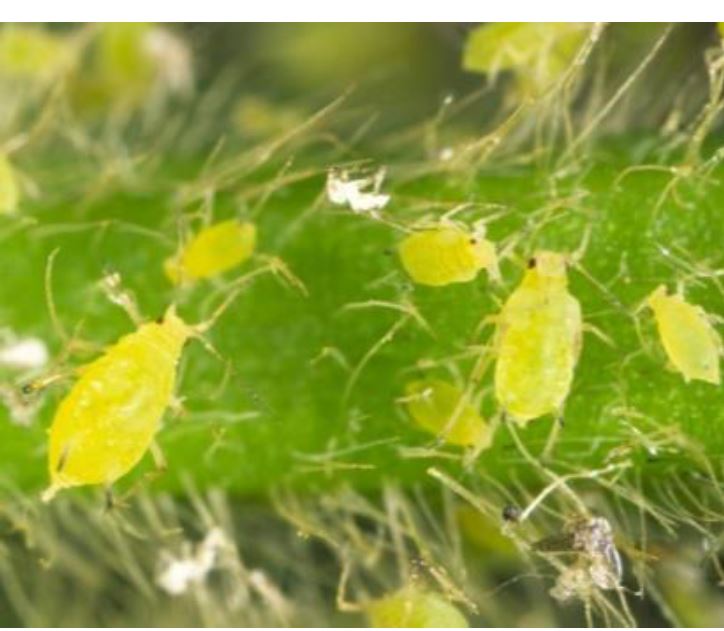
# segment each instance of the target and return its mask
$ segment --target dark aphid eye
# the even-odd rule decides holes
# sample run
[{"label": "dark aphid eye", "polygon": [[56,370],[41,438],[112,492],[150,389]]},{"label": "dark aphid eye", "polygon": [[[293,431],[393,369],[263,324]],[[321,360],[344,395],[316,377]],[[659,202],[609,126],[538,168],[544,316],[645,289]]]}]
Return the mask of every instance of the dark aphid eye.
[{"label": "dark aphid eye", "polygon": [[528,260],[528,262],[527,267],[530,269],[535,268],[537,263],[537,262],[535,257],[533,257]]},{"label": "dark aphid eye", "polygon": [[509,522],[516,522],[519,520],[521,511],[516,505],[508,504],[503,508],[502,513],[502,517],[504,521]]},{"label": "dark aphid eye", "polygon": [[469,242],[472,245],[476,245],[478,242],[479,241],[475,238],[471,238]]},{"label": "dark aphid eye", "polygon": [[155,319],[155,323],[159,324],[163,324],[164,320],[164,315],[162,314]]}]

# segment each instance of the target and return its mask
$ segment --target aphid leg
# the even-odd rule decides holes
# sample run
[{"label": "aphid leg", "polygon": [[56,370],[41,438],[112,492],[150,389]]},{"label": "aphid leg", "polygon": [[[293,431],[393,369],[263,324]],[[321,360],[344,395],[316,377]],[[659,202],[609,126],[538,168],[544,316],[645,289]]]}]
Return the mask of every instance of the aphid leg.
[{"label": "aphid leg", "polygon": [[502,414],[498,412],[491,420],[487,432],[484,433],[478,441],[476,445],[466,453],[463,459],[463,464],[464,468],[468,469],[472,467],[482,451],[490,447],[493,442],[499,426],[500,426]]},{"label": "aphid leg", "polygon": [[358,612],[362,610],[361,604],[347,600],[347,587],[350,571],[350,563],[348,559],[343,560],[342,570],[339,578],[336,595],[336,605],[339,611],[346,612]]},{"label": "aphid leg", "polygon": [[46,264],[44,279],[46,304],[54,331],[60,340],[67,344],[69,339],[67,334],[58,316],[53,294],[52,285],[52,279],[55,259],[60,249],[61,248],[55,248],[48,257]]},{"label": "aphid leg", "polygon": [[60,485],[52,484],[44,490],[41,495],[41,502],[47,503],[54,499],[54,498],[61,489]]},{"label": "aphid leg", "polygon": [[167,461],[156,439],[151,442],[149,449],[155,465],[156,469],[160,472],[165,472],[168,467]]},{"label": "aphid leg", "polygon": [[75,370],[73,369],[60,369],[33,380],[21,386],[22,395],[27,396],[32,396],[40,392],[51,385],[61,382],[74,376]]},{"label": "aphid leg", "polygon": [[589,323],[584,323],[582,328],[584,332],[588,332],[594,335],[606,344],[612,348],[616,348],[616,345],[612,338],[610,337],[597,327]]},{"label": "aphid leg", "polygon": [[[172,416],[177,417],[181,417],[186,416],[188,412],[185,406],[185,397],[173,394],[169,402],[169,406]],[[214,354],[218,355],[219,358],[223,359],[213,348],[211,345]],[[209,344],[205,340],[201,339],[202,344]],[[228,361],[226,365],[230,365]]]},{"label": "aphid leg", "polygon": [[553,458],[553,453],[558,440],[561,429],[564,427],[564,420],[563,411],[561,410],[556,415],[553,420],[549,434],[544,448],[540,457],[543,462],[550,462]]}]

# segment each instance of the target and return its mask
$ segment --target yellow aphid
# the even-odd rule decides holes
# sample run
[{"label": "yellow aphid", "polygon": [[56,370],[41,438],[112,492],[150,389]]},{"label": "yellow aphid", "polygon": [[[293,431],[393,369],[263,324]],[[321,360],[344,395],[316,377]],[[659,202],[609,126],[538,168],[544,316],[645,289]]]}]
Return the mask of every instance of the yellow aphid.
[{"label": "yellow aphid", "polygon": [[81,369],[79,379],[58,407],[50,429],[49,448],[49,462],[50,485],[42,497],[46,502],[64,488],[86,485],[110,485],[132,469],[149,449],[174,392],[177,364],[186,341],[199,329],[185,324],[171,306],[161,321],[143,324],[134,332],[123,337],[100,357]]},{"label": "yellow aphid", "polygon": [[494,244],[480,236],[476,236],[454,226],[443,226],[417,232],[405,238],[399,246],[399,254],[403,266],[415,283],[432,286],[442,286],[454,283],[462,283],[474,280],[481,269],[486,268],[494,273],[497,269],[497,259]]},{"label": "yellow aphid", "polygon": [[8,159],[4,154],[0,153],[0,214],[8,214],[16,211],[20,198],[20,190],[15,172]]},{"label": "yellow aphid", "polygon": [[490,428],[473,406],[466,403],[458,410],[463,393],[461,389],[445,381],[429,378],[408,383],[405,388],[405,401],[408,412],[417,425],[429,432],[440,436],[455,416],[454,422],[443,437],[449,444],[483,447],[489,445],[491,438]]},{"label": "yellow aphid", "polygon": [[471,31],[466,42],[462,66],[466,70],[494,75],[501,71],[514,71],[519,86],[524,92],[536,94],[543,92],[560,79],[571,65],[577,52],[584,42],[591,25],[580,23],[535,23],[500,22],[482,25]]},{"label": "yellow aphid", "polygon": [[722,340],[712,325],[709,316],[701,307],[687,303],[681,295],[668,295],[665,286],[661,285],[649,295],[646,302],[653,311],[663,346],[673,367],[681,373],[686,381],[699,379],[713,384],[720,384],[719,359],[723,352]]},{"label": "yellow aphid", "polygon": [[469,626],[465,617],[457,608],[440,594],[426,589],[414,586],[408,586],[390,595],[368,603],[365,607],[371,628],[465,628]]},{"label": "yellow aphid", "polygon": [[39,27],[31,25],[10,25],[0,30],[0,74],[17,79],[38,80],[49,79],[68,65],[72,58],[73,52],[67,38],[52,33]]},{"label": "yellow aphid", "polygon": [[570,390],[575,368],[581,349],[583,324],[579,302],[568,292],[565,257],[552,252],[539,252],[532,258],[521,283],[505,303],[497,319],[495,386],[496,398],[507,414],[521,424],[549,413],[561,413]]},{"label": "yellow aphid", "polygon": [[197,234],[174,256],[166,260],[164,267],[167,276],[173,283],[178,284],[216,276],[237,266],[250,258],[254,251],[256,242],[256,227],[251,223],[245,223],[233,219],[218,223],[203,229]]}]

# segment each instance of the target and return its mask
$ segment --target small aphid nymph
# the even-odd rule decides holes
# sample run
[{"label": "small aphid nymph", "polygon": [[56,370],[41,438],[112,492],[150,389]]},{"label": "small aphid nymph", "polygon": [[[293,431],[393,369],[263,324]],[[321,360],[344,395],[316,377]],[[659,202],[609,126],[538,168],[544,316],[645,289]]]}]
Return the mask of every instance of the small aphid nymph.
[{"label": "small aphid nymph", "polygon": [[710,317],[701,307],[686,302],[683,296],[678,294],[669,295],[665,286],[660,285],[647,297],[646,304],[653,310],[662,344],[674,369],[681,373],[686,381],[700,380],[717,385],[721,384],[719,361],[724,349],[721,338],[713,326]]},{"label": "small aphid nymph", "polygon": [[143,324],[135,331],[123,337],[100,357],[80,370],[80,377],[58,407],[50,429],[48,463],[51,484],[42,496],[46,502],[60,490],[81,485],[100,485],[109,486],[133,468],[148,450],[159,428],[162,417],[173,396],[178,362],[185,344],[201,328],[187,325],[170,306],[161,324],[154,322]]},{"label": "small aphid nymph", "polygon": [[422,230],[405,238],[399,245],[399,254],[403,267],[415,283],[431,286],[444,286],[449,284],[470,282],[476,278],[481,269],[487,269],[492,275],[497,276],[497,257],[494,245],[482,235],[474,235],[461,228],[451,225]]},{"label": "small aphid nymph", "polygon": [[409,585],[392,594],[368,603],[365,607],[371,628],[468,628],[469,624],[464,616],[452,603],[439,593],[413,585]]},{"label": "small aphid nymph", "polygon": [[460,405],[463,393],[460,388],[439,379],[425,379],[408,383],[405,388],[405,400],[407,411],[418,426],[430,433],[440,435],[442,439],[451,444],[463,446],[474,446],[481,448],[489,446],[492,439],[492,433],[489,426],[474,407],[468,403]]},{"label": "small aphid nymph", "polygon": [[256,243],[256,228],[254,224],[242,222],[234,219],[217,223],[204,229],[197,234],[177,253],[165,261],[164,268],[167,277],[175,284],[182,284],[217,276],[243,263],[252,256]]},{"label": "small aphid nymph", "polygon": [[521,424],[549,413],[560,415],[569,393],[581,347],[583,322],[579,302],[568,292],[567,283],[566,258],[562,255],[552,252],[538,252],[529,262],[521,284],[509,297],[497,318],[495,385],[496,398],[509,417]]}]

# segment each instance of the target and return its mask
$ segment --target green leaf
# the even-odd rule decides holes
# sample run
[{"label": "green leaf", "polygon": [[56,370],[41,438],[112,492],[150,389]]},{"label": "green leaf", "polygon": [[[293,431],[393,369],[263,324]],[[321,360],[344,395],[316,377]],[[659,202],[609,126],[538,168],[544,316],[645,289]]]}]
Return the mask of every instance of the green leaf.
[{"label": "green leaf", "polygon": [[[201,485],[220,485],[240,493],[261,494],[280,483],[306,488],[348,480],[372,489],[390,474],[402,482],[426,480],[426,468],[449,459],[412,457],[409,448],[431,448],[431,437],[414,426],[398,401],[412,378],[441,378],[461,384],[493,332],[478,326],[515,287],[522,275],[524,259],[538,247],[573,252],[588,229],[591,237],[580,271],[570,270],[571,291],[581,301],[585,321],[602,332],[614,345],[586,333],[556,458],[591,468],[626,446],[646,475],[655,475],[680,458],[687,440],[708,458],[720,458],[724,449],[724,403],[721,387],[685,380],[669,370],[649,312],[633,313],[649,292],[662,282],[672,289],[683,280],[688,299],[714,314],[722,314],[722,289],[715,271],[723,266],[719,226],[724,197],[720,167],[706,182],[683,179],[656,211],[657,202],[672,177],[669,173],[641,171],[619,177],[642,144],[632,138],[620,140],[626,151],[601,148],[592,154],[584,176],[553,180],[550,170],[513,167],[484,169],[468,180],[454,175],[431,175],[404,181],[394,174],[405,166],[392,164],[391,199],[386,216],[408,227],[423,216],[434,218],[461,203],[482,204],[456,217],[462,221],[489,219],[487,237],[499,244],[513,244],[515,256],[502,261],[503,285],[495,286],[483,273],[472,283],[437,288],[411,285],[392,250],[403,235],[387,223],[316,202],[324,181],[316,174],[252,199],[242,214],[258,222],[258,251],[281,257],[306,285],[308,296],[266,275],[249,286],[209,334],[210,341],[233,366],[232,372],[195,342],[184,352],[178,395],[185,397],[186,416],[166,419],[159,438],[170,468],[152,484],[176,490],[188,474]],[[62,182],[68,177],[62,159],[51,164],[47,181],[59,183],[48,195],[22,205],[25,219],[2,217],[0,318],[17,336],[39,335],[59,358],[65,347],[54,331],[44,298],[44,273],[49,254],[58,247],[52,283],[57,312],[64,329],[99,345],[109,344],[134,328],[122,312],[103,297],[97,285],[106,268],[117,270],[149,319],[157,316],[174,300],[186,321],[200,321],[224,296],[224,284],[203,281],[190,291],[176,294],[163,274],[163,261],[176,250],[178,191],[188,180],[189,168],[144,173],[153,186],[106,193],[83,207]],[[46,428],[69,383],[50,389],[41,413],[28,428],[11,423],[7,410],[0,412],[0,476],[34,493],[46,483]],[[521,457],[503,426],[475,465],[501,476]],[[531,452],[539,453],[555,419],[542,417],[519,432]],[[369,301],[410,302],[430,325],[433,335],[399,311],[379,307],[344,308]],[[496,413],[489,369],[480,386],[481,411],[489,419]],[[222,190],[213,209],[219,219],[239,212],[239,200]],[[235,190],[243,191],[272,180],[273,169]],[[669,438],[669,450],[646,449],[652,436]],[[381,346],[352,380],[352,371],[378,341]],[[225,277],[228,281],[259,264],[252,262]],[[150,457],[122,486],[150,467]],[[459,456],[459,447],[445,447],[437,451]],[[95,355],[87,353],[72,360],[79,364]],[[23,379],[5,370],[6,381]]]}]

